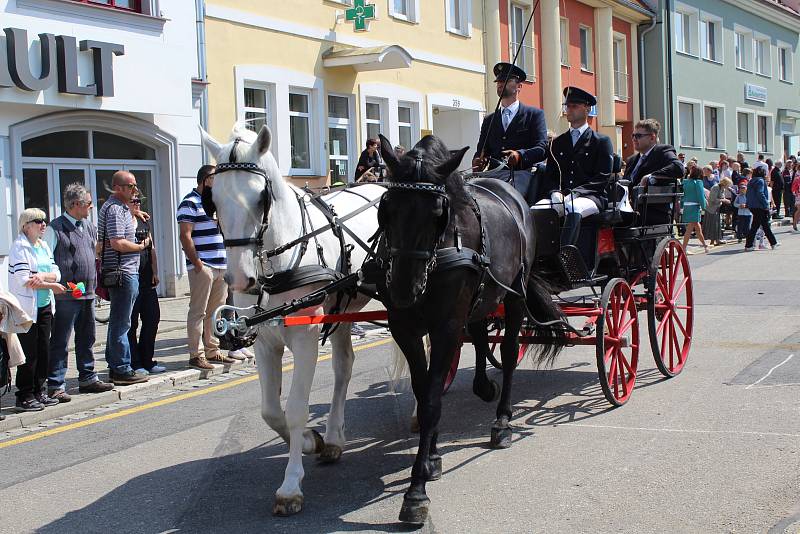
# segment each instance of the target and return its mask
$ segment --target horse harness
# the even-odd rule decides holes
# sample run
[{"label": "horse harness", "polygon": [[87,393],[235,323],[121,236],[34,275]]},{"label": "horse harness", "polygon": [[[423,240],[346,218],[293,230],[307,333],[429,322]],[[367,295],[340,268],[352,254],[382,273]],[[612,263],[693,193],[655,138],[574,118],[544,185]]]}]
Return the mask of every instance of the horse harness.
[{"label": "horse harness", "polygon": [[[237,162],[236,149],[241,139],[236,137],[228,161],[217,165],[215,174],[233,171],[240,171],[261,176],[264,180],[264,188],[261,194],[261,201],[263,208],[262,220],[254,237],[231,239],[223,237],[225,248],[254,246],[262,270],[265,261],[270,263],[270,258],[280,255],[299,245],[300,249],[289,268],[278,272],[262,273],[258,278],[257,287],[248,293],[262,297],[266,293],[281,293],[307,285],[323,282],[332,282],[349,275],[351,267],[350,256],[353,246],[345,242],[344,233],[350,235],[358,245],[370,253],[370,247],[343,223],[379,203],[380,197],[371,201],[363,195],[349,191],[366,200],[366,204],[342,217],[338,216],[333,207],[324,201],[321,194],[313,194],[307,190],[304,196],[293,189],[301,214],[302,233],[298,238],[269,250],[264,250],[264,236],[269,226],[269,214],[274,195],[266,170],[255,163]],[[338,271],[328,267],[318,236],[329,230],[338,238],[341,253]],[[329,223],[319,228],[314,228],[306,203],[306,198],[324,214]],[[299,266],[312,238],[315,242],[319,261],[318,265]]]}]

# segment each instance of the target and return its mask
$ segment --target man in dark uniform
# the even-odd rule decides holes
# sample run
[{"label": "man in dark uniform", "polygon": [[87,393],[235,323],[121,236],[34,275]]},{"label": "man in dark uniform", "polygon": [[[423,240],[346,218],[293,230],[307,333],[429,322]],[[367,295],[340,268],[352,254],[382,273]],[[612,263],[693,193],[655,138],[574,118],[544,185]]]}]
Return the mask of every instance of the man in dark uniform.
[{"label": "man in dark uniform", "polygon": [[564,93],[567,119],[570,124],[570,129],[554,139],[549,153],[540,191],[541,199],[533,209],[555,208],[565,219],[561,245],[576,244],[579,235],[581,219],[597,213],[605,208],[607,203],[606,189],[613,170],[613,146],[609,137],[593,131],[588,124],[589,111],[596,103],[596,98],[586,91],[575,87],[566,87]]},{"label": "man in dark uniform", "polygon": [[[627,160],[625,173],[623,178],[629,181],[632,187],[639,186],[645,190],[651,185],[666,185],[675,184],[684,174],[684,167],[678,158],[673,146],[665,144],[658,144],[658,135],[660,131],[660,124],[654,119],[643,119],[636,124],[632,135],[634,147],[637,153]],[[671,224],[672,220],[672,209],[669,204],[655,204],[647,207],[646,219],[641,222],[645,225]]]},{"label": "man in dark uniform", "polygon": [[[480,171],[487,167],[493,169],[499,166],[505,158],[510,169],[526,171],[546,158],[547,134],[544,112],[537,108],[525,105],[518,101],[518,97],[522,84],[526,79],[526,73],[520,68],[512,64],[500,62],[493,69],[498,95],[501,99],[497,112],[487,115],[482,124],[479,140],[472,164],[474,171]],[[515,186],[524,196],[527,191],[531,173],[524,173],[519,177],[515,176]],[[529,180],[517,180],[523,176]]]}]

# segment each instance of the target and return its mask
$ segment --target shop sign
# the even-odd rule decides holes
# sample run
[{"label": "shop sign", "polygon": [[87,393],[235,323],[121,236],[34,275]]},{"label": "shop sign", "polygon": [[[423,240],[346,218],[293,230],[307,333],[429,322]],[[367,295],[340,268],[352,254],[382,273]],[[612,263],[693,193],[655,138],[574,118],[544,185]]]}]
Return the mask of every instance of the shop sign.
[{"label": "shop sign", "polygon": [[749,84],[745,84],[745,99],[753,101],[767,103],[767,88],[747,83]]},{"label": "shop sign", "polygon": [[[46,33],[39,34],[41,58],[41,69],[38,75],[34,75],[31,69],[28,53],[29,47],[26,30],[15,28],[4,28],[6,47],[6,56],[0,54],[0,87],[16,87],[22,90],[34,92],[44,91],[56,85],[60,93],[101,97],[114,97],[113,57],[124,55],[124,45],[91,40],[82,40],[78,43],[74,37],[62,35],[57,36]],[[91,52],[93,62],[94,84],[80,86],[78,76],[78,52]]]}]

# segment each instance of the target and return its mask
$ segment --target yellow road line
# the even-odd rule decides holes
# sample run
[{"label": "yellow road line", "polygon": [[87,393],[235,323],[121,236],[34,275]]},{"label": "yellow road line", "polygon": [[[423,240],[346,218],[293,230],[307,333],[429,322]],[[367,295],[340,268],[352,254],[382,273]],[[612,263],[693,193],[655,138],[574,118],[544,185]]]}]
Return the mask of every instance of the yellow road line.
[{"label": "yellow road line", "polygon": [[[232,388],[242,384],[258,380],[258,374],[234,380],[222,384],[184,393],[142,405],[68,424],[6,441],[0,443],[0,449],[33,441],[72,430],[119,418],[155,408],[175,403],[184,400]],[[391,338],[353,347],[355,352],[365,350],[389,343]],[[326,361],[332,358],[332,354],[325,354],[318,357],[318,362]],[[294,369],[294,364],[288,364],[282,367],[282,373]]]}]

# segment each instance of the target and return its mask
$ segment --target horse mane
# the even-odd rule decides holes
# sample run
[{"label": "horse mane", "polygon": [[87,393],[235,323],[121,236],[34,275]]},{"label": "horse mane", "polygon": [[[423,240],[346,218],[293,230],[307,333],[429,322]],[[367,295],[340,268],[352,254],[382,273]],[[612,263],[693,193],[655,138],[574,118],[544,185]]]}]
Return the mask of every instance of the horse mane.
[{"label": "horse mane", "polygon": [[427,135],[420,140],[412,149],[399,158],[399,163],[392,176],[392,180],[398,182],[413,183],[419,181],[416,171],[416,161],[418,156],[422,156],[420,179],[440,185],[444,185],[453,205],[471,205],[471,198],[466,191],[463,178],[457,171],[443,177],[438,171],[438,167],[448,161],[452,156],[451,152],[437,136]]}]

